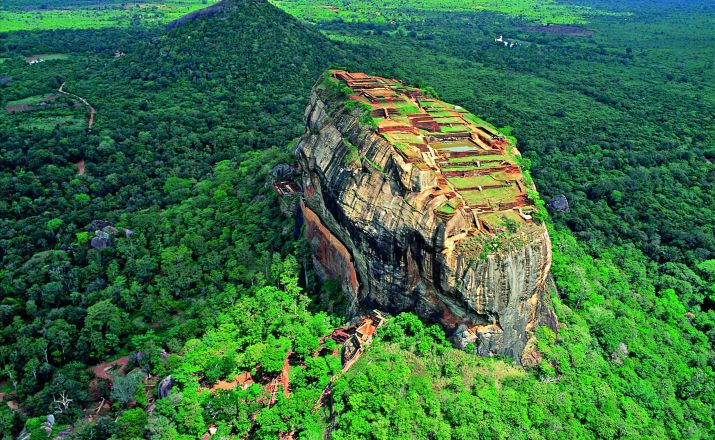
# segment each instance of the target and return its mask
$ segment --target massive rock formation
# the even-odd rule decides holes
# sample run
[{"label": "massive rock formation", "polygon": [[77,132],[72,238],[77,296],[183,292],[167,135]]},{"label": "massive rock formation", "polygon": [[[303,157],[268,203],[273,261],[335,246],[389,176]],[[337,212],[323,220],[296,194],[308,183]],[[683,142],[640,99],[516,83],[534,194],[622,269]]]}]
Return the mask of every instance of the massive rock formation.
[{"label": "massive rock formation", "polygon": [[481,355],[504,354],[519,360],[537,325],[547,325],[555,330],[556,324],[547,289],[552,249],[546,228],[535,219],[540,213],[533,200],[538,196],[517,165],[520,153],[492,127],[459,107],[452,106],[394,80],[331,70],[314,88],[305,116],[307,129],[296,150],[302,167],[303,203],[306,235],[313,249],[316,267],[323,277],[339,280],[351,303],[351,314],[358,316],[375,307],[388,312],[413,311],[424,318],[441,323],[454,343],[463,348],[472,346]]}]

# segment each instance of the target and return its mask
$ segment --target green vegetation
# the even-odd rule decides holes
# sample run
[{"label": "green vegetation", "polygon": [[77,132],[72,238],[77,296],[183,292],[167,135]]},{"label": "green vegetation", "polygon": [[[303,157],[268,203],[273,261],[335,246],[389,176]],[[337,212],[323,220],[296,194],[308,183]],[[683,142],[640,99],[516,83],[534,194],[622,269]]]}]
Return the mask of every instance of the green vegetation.
[{"label": "green vegetation", "polygon": [[39,130],[50,131],[54,130],[58,127],[61,127],[75,129],[83,129],[86,125],[86,121],[74,116],[36,116],[21,123],[21,128],[29,130]]},{"label": "green vegetation", "polygon": [[380,438],[403,435],[421,438],[471,438],[703,438],[713,430],[710,398],[711,368],[701,361],[712,355],[709,347],[701,341],[706,335],[698,331],[673,292],[655,293],[663,279],[652,279],[656,270],[644,255],[631,247],[603,249],[602,257],[591,258],[569,232],[551,231],[555,243],[554,276],[568,281],[561,286],[561,299],[553,295],[556,309],[562,323],[558,339],[546,328],[540,328],[538,348],[543,357],[535,372],[525,372],[507,360],[477,358],[451,348],[438,328],[424,325],[412,315],[399,315],[381,333],[382,337],[348,374],[334,385],[336,424],[334,438]]},{"label": "green vegetation", "polygon": [[454,207],[449,203],[445,203],[444,205],[440,206],[436,211],[444,214],[451,215],[455,213],[456,211],[455,207]]},{"label": "green vegetation", "polygon": [[491,11],[529,20],[534,20],[544,23],[559,23],[570,24],[587,22],[588,17],[608,15],[625,15],[621,13],[608,12],[584,6],[563,4],[553,0],[538,1],[532,0],[509,0],[496,2],[485,0],[408,0],[397,3],[379,2],[368,0],[349,2],[330,0],[271,0],[274,4],[295,16],[313,23],[341,20],[347,22],[387,23],[396,20],[408,21],[415,18],[415,14],[427,12],[465,13],[479,11]]},{"label": "green vegetation", "polygon": [[32,96],[16,100],[8,101],[7,104],[8,106],[23,104],[35,104],[44,101],[49,95],[35,95],[37,96]]},{"label": "green vegetation", "polygon": [[389,176],[381,166],[373,161],[366,157],[364,157],[365,162],[381,174],[386,178],[389,178]]},{"label": "green vegetation", "polygon": [[30,62],[34,60],[52,61],[59,60],[66,60],[69,56],[65,54],[60,54],[54,53],[56,54],[37,54],[26,57],[26,61]]},{"label": "green vegetation", "polygon": [[472,176],[470,177],[451,177],[447,179],[458,189],[468,188],[472,188],[480,186],[497,185],[504,184],[504,181],[497,180],[498,176],[498,172],[497,175]]},{"label": "green vegetation", "polygon": [[[46,438],[45,415],[56,414],[55,434],[72,424],[74,439],[188,439],[202,436],[214,422],[218,438],[273,438],[295,429],[296,438],[320,438],[330,425],[332,438],[711,438],[715,435],[714,408],[715,282],[712,163],[715,158],[712,7],[695,2],[592,2],[595,8],[619,15],[584,15],[595,34],[586,38],[531,33],[514,27],[526,23],[516,17],[460,8],[410,9],[404,4],[393,24],[371,3],[354,0],[348,8],[365,11],[359,20],[322,19],[310,30],[266,3],[247,2],[224,19],[196,20],[167,33],[153,26],[67,31],[3,33],[0,103],[53,94],[64,80],[71,92],[88,99],[97,110],[95,129],[86,133],[86,107],[0,114],[0,292],[0,391],[23,411],[0,405],[0,439],[15,439],[25,426],[34,438]],[[572,211],[552,214],[553,273],[560,295],[552,295],[562,325],[557,336],[539,329],[537,368],[523,369],[507,359],[479,358],[450,347],[441,330],[406,314],[392,318],[366,355],[333,385],[333,405],[312,411],[325,383],[339,367],[330,342],[321,351],[318,339],[343,323],[345,303],[334,282],[318,285],[304,241],[294,238],[295,222],[281,215],[276,195],[267,183],[272,165],[293,160],[289,142],[304,131],[302,118],[311,85],[329,65],[372,72],[419,85],[432,84],[444,99],[478,112],[495,126],[510,126],[545,200],[565,193]],[[262,386],[211,392],[205,389],[245,371],[260,379],[273,378],[289,354],[290,399],[279,393],[270,409]],[[94,381],[89,367],[131,353],[128,370],[118,373],[115,389],[104,379]],[[170,374],[176,381],[170,395],[146,410],[157,396],[155,385],[144,394],[135,366],[151,375],[152,384]],[[108,220],[119,229],[106,249],[92,248],[92,220]],[[43,52],[69,54],[68,59],[30,67],[23,57]],[[492,40],[501,33],[524,42],[518,49],[505,48]],[[492,247],[523,244],[518,235],[505,233]],[[112,406],[88,421],[103,398]],[[86,161],[86,174],[78,176],[77,161]],[[12,0],[7,7],[42,4]],[[110,58],[120,48],[128,55]]]},{"label": "green vegetation", "polygon": [[359,152],[356,146],[346,139],[343,139],[343,142],[347,148],[347,152],[344,157],[343,160],[345,166],[353,166],[358,168],[361,166],[361,162]]},{"label": "green vegetation", "polygon": [[[8,2],[0,9],[0,32],[69,29],[93,29],[111,27],[126,27],[139,24],[144,25],[154,25],[163,24],[181,17],[191,12],[205,7],[216,0],[162,0],[146,3],[130,3],[115,1],[97,3],[85,2],[77,2],[73,4],[67,4],[58,0],[50,0],[38,5],[27,5],[22,3]],[[55,10],[51,6],[60,6]]]}]

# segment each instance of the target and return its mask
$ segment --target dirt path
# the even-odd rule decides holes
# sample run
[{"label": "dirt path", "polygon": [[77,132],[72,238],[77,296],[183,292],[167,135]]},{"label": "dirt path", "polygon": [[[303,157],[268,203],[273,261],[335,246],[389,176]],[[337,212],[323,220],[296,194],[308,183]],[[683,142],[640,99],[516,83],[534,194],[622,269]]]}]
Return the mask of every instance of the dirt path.
[{"label": "dirt path", "polygon": [[283,368],[280,377],[281,383],[283,387],[284,395],[288,399],[290,396],[290,388],[289,390],[290,383],[289,374],[290,368],[288,356],[284,362]]},{"label": "dirt path", "polygon": [[102,363],[92,368],[92,370],[96,377],[111,381],[111,377],[109,373],[110,370],[118,369],[122,369],[128,364],[129,360],[129,356],[124,356],[114,361]]},{"label": "dirt path", "polygon": [[64,95],[73,97],[79,100],[88,107],[90,111],[90,115],[88,123],[88,132],[91,132],[93,124],[96,111],[95,110],[86,99],[74,94],[64,91],[65,83],[64,81],[58,90],[59,93],[65,94]]}]

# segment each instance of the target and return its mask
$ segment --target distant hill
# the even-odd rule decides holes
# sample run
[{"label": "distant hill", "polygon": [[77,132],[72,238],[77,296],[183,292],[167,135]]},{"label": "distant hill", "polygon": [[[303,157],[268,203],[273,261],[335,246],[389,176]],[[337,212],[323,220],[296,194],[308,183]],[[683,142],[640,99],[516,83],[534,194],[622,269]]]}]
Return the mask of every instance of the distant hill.
[{"label": "distant hill", "polygon": [[186,23],[202,17],[211,17],[222,12],[228,12],[236,2],[229,2],[225,0],[220,1],[220,2],[205,8],[194,11],[178,19],[174,20],[167,24],[166,29],[169,30]]}]

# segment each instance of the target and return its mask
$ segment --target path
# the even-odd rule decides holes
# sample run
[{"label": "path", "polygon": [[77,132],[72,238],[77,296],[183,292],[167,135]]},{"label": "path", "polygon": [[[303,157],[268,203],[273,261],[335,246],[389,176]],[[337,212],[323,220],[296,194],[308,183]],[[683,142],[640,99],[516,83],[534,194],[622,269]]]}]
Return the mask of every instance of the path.
[{"label": "path", "polygon": [[88,123],[88,132],[91,132],[93,124],[96,111],[95,110],[86,99],[74,94],[64,91],[64,86],[65,88],[66,81],[61,84],[58,90],[62,94],[73,97],[79,100],[83,103],[88,107],[90,111],[90,115]]},{"label": "path", "polygon": [[282,386],[284,395],[284,397],[288,398],[290,397],[289,382],[289,372],[290,368],[289,359],[292,353],[288,353],[281,371],[279,375],[272,380],[267,386],[266,388],[270,395],[270,401],[268,407],[272,407],[277,401],[277,394],[279,386]]},{"label": "path", "polygon": [[112,377],[108,371],[122,369],[128,364],[129,360],[129,356],[124,356],[114,361],[102,363],[92,368],[92,370],[96,377],[111,381]]}]

